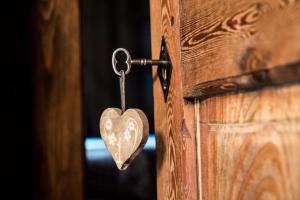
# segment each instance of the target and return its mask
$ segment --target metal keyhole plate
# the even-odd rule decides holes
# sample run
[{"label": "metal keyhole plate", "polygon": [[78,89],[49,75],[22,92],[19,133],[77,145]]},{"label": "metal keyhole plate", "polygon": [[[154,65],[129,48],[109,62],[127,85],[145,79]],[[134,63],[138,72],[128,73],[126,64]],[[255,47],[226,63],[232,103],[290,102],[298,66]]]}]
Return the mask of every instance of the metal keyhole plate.
[{"label": "metal keyhole plate", "polygon": [[158,65],[158,67],[157,71],[162,88],[164,94],[164,98],[165,102],[167,101],[167,97],[168,97],[170,83],[172,72],[172,64],[169,56],[167,47],[166,46],[165,40],[163,37],[162,40],[161,45],[160,60],[168,60],[170,64],[166,65]]}]

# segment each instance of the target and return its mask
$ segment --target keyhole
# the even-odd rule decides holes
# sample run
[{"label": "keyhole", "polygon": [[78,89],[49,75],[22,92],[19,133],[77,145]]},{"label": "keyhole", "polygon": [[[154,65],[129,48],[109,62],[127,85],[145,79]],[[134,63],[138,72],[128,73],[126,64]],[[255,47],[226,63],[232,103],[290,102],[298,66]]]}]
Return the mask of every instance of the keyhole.
[{"label": "keyhole", "polygon": [[171,27],[173,27],[174,23],[174,16],[172,16],[171,15],[170,20]]},{"label": "keyhole", "polygon": [[163,90],[166,90],[167,88],[167,72],[166,68],[162,68],[162,72],[163,82]]}]

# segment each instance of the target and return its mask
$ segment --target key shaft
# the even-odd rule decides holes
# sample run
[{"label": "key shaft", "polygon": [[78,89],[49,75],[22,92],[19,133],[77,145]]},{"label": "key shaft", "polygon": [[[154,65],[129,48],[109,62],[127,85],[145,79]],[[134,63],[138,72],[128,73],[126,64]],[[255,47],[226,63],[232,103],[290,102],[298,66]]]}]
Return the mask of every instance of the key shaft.
[{"label": "key shaft", "polygon": [[134,65],[139,65],[143,66],[150,65],[168,65],[169,63],[169,61],[165,60],[160,60],[144,59],[133,59],[132,61],[131,59],[131,64]]}]

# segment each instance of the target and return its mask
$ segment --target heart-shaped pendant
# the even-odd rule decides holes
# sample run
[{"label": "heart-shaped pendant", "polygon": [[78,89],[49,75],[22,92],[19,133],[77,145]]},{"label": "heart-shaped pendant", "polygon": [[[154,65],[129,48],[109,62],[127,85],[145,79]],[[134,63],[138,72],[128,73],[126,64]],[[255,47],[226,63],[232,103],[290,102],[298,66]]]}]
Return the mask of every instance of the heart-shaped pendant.
[{"label": "heart-shaped pendant", "polygon": [[137,109],[128,109],[122,114],[121,110],[117,108],[107,108],[101,116],[100,121],[100,133],[103,140],[108,150],[111,154],[119,170],[124,170],[128,167],[130,163],[135,157],[142,149],[146,142],[148,137],[149,127],[148,121],[146,116],[141,110]]}]

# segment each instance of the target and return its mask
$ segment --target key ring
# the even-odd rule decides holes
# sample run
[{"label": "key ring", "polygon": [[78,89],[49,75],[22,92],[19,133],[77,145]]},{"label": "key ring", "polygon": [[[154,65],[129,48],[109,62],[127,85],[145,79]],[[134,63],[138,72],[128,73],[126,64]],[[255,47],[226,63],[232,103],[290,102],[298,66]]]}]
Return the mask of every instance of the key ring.
[{"label": "key ring", "polygon": [[[161,83],[164,94],[165,102],[166,102],[168,94],[168,90],[170,82],[171,74],[172,70],[172,66],[166,46],[164,40],[162,40],[160,59],[148,59],[144,58],[140,59],[132,59],[129,53],[126,49],[123,48],[119,48],[114,51],[112,55],[112,67],[115,74],[121,78],[121,77],[126,75],[130,73],[131,67],[132,66],[144,66],[151,65],[149,66],[157,65],[158,67],[157,72],[158,70],[158,75]],[[118,70],[117,67],[118,60],[116,56],[117,56],[117,53],[121,53],[123,52],[126,56],[126,60],[122,62],[124,62],[126,66],[125,69],[122,69]],[[124,75],[121,74],[123,73]]]},{"label": "key ring", "polygon": [[121,71],[123,70],[118,71],[116,67],[116,65],[118,62],[116,58],[116,54],[119,52],[124,52],[126,56],[125,65],[126,63],[127,68],[125,72],[124,72],[126,76],[130,71],[131,67],[131,57],[129,53],[126,49],[122,48],[120,48],[116,49],[113,53],[112,58],[112,63],[113,69],[116,75],[117,74],[118,76],[122,76]]}]

